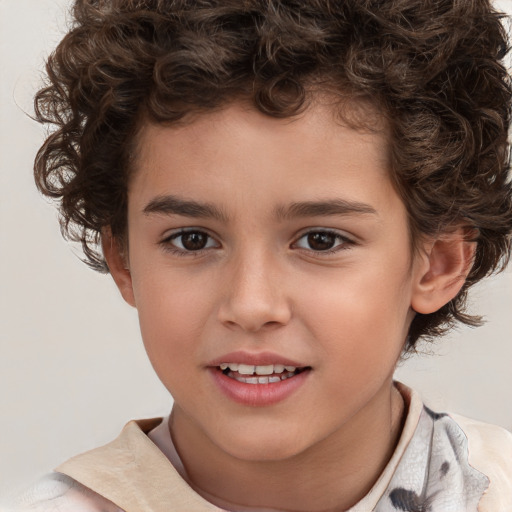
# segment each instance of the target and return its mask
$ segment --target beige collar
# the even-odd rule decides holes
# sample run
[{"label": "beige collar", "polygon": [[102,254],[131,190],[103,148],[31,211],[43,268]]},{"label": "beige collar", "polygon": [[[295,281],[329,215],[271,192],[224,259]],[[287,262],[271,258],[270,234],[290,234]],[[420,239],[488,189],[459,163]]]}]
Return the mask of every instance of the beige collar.
[{"label": "beige collar", "polygon": [[162,422],[161,418],[128,422],[118,438],[108,444],[72,458],[58,467],[56,471],[67,475],[114,503],[126,512],[168,512],[172,510],[192,512],[217,512],[221,510],[198,495],[181,477],[165,456],[145,434]]}]

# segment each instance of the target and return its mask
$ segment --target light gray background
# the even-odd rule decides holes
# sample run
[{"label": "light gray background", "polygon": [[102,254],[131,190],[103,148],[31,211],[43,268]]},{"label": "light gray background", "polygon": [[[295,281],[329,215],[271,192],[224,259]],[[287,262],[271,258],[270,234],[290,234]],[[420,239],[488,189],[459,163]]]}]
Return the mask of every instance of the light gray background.
[{"label": "light gray background", "polygon": [[[0,0],[0,263],[0,415],[0,496],[29,482],[72,455],[108,441],[115,436],[128,419],[167,414],[172,400],[154,375],[145,355],[140,339],[135,311],[123,303],[109,276],[97,275],[80,262],[71,248],[61,240],[54,209],[38,196],[30,172],[34,155],[43,138],[43,132],[24,112],[31,112],[31,98],[37,86],[44,56],[55,46],[66,26],[65,15],[69,0]],[[462,329],[438,344],[437,355],[411,358],[397,373],[398,378],[418,389],[433,408],[456,412],[512,428],[512,273],[511,269],[477,289],[473,309],[486,315],[490,322],[478,330]],[[495,2],[503,10],[512,13],[512,0]]]}]

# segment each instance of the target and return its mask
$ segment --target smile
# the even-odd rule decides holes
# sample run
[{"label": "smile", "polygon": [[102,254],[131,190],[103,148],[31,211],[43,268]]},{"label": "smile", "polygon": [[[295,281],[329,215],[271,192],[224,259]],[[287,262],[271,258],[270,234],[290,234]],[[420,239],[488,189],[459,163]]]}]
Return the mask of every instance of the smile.
[{"label": "smile", "polygon": [[272,406],[285,401],[300,390],[310,379],[314,368],[270,352],[255,354],[241,351],[227,354],[209,363],[207,367],[217,390],[229,400],[245,406],[256,407],[263,407]]},{"label": "smile", "polygon": [[296,376],[307,368],[299,368],[292,366],[287,366],[279,364],[261,365],[251,365],[235,363],[221,363],[218,368],[226,376],[239,382],[253,385],[258,384],[265,385],[278,383]]}]

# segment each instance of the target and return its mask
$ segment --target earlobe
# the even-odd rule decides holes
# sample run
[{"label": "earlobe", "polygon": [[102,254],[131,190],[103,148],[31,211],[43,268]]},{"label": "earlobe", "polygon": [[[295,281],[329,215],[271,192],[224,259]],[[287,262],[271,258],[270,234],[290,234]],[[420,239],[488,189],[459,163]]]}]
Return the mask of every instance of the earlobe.
[{"label": "earlobe", "polygon": [[132,279],[127,258],[118,240],[115,239],[111,232],[110,228],[106,228],[102,230],[101,240],[102,242],[102,251],[112,276],[122,296],[127,303],[134,307],[136,307],[132,283]]},{"label": "earlobe", "polygon": [[411,306],[416,313],[429,314],[435,312],[456,297],[464,284],[473,264],[477,244],[468,235],[467,229],[461,227],[452,232],[445,233],[438,238],[425,244],[422,254],[418,257],[419,261],[417,265],[412,301]]}]

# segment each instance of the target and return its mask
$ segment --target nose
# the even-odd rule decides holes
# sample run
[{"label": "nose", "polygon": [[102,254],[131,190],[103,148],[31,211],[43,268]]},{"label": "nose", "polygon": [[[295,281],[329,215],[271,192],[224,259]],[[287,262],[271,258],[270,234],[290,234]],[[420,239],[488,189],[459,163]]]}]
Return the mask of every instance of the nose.
[{"label": "nose", "polygon": [[257,332],[261,330],[286,325],[289,321],[292,315],[290,303],[286,296],[282,281],[282,273],[271,257],[254,254],[248,257],[240,257],[237,262],[233,264],[225,282],[224,297],[218,311],[219,320],[229,328],[238,328],[247,332]]}]

